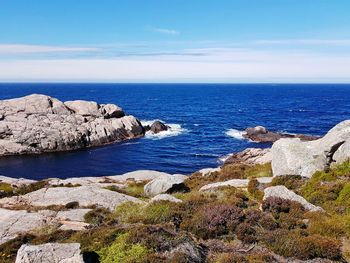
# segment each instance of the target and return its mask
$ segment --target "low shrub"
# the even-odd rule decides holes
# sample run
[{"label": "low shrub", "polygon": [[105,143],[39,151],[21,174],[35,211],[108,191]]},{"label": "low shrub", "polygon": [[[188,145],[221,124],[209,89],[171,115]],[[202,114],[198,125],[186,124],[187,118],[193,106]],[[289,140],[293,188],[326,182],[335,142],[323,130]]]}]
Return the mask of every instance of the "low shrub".
[{"label": "low shrub", "polygon": [[129,234],[125,233],[118,236],[114,242],[110,246],[103,248],[97,252],[99,254],[101,263],[142,263],[146,261],[147,255],[152,252],[144,246],[139,244],[128,244],[126,241]]},{"label": "low shrub", "polygon": [[32,192],[36,191],[45,187],[48,187],[49,185],[47,181],[45,180],[41,180],[43,181],[40,181],[26,185],[23,185],[16,189],[16,194],[21,195],[23,195]]},{"label": "low shrub", "polygon": [[125,188],[121,188],[114,185],[109,186],[105,187],[105,188],[109,190],[114,191],[121,193],[138,198],[140,198],[142,199],[147,197],[144,192],[144,185],[148,182],[141,182],[131,181],[127,181],[127,185]]},{"label": "low shrub", "polygon": [[247,223],[241,223],[237,228],[235,233],[236,233],[238,239],[242,241],[244,243],[254,243],[258,240],[256,236],[257,232],[256,230],[251,224]]},{"label": "low shrub", "polygon": [[108,210],[104,208],[96,208],[88,212],[84,215],[84,218],[85,222],[90,224],[93,226],[99,226],[102,224],[111,224],[112,220],[115,224],[116,223],[114,217],[113,219],[112,213]]},{"label": "low shrub", "polygon": [[249,193],[250,193],[252,197],[258,200],[262,200],[264,195],[263,190],[262,192],[259,188],[259,183],[256,178],[252,179],[251,179],[248,184],[248,189],[247,189]]},{"label": "low shrub", "polygon": [[291,190],[295,190],[300,188],[304,183],[304,181],[300,175],[287,175],[283,176],[278,176],[274,177],[271,183],[272,186],[275,186],[282,185],[286,187]]}]

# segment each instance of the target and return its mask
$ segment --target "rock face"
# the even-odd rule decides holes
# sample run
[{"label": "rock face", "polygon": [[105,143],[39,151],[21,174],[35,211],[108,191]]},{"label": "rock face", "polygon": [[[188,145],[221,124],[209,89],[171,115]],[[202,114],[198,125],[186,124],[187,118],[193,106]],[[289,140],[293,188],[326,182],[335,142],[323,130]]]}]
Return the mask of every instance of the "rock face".
[{"label": "rock face", "polygon": [[[228,181],[213,183],[210,184],[202,186],[199,191],[210,191],[215,190],[221,187],[229,186],[239,188],[247,188],[249,183],[249,179],[233,179]],[[271,183],[272,179],[272,177],[260,177],[255,179],[261,184],[266,184]]]},{"label": "rock face", "polygon": [[111,104],[97,104],[96,102],[84,101],[68,101],[64,103],[54,98],[44,95],[33,94],[25,97],[0,101],[0,155],[8,155],[38,153],[71,150],[116,142],[132,138],[140,137],[144,135],[144,129],[139,121],[134,116],[125,116],[124,112],[118,106]]},{"label": "rock face", "polygon": [[0,208],[0,244],[4,243],[11,239],[15,238],[19,233],[26,232],[30,230],[42,227],[47,223],[46,216],[39,213],[29,213],[24,210],[9,210]]},{"label": "rock face", "polygon": [[41,262],[66,263],[84,263],[83,257],[80,250],[80,243],[48,243],[41,245],[22,245],[18,251],[15,263],[37,263]]},{"label": "rock face", "polygon": [[330,166],[331,163],[335,161],[340,162],[350,158],[349,152],[350,130],[350,120],[347,120],[340,123],[333,128],[323,137],[314,141],[305,142],[297,138],[289,139],[281,139],[274,143],[271,149],[272,155],[272,168],[274,176],[293,175],[299,175],[310,178],[316,171],[323,170]]},{"label": "rock face", "polygon": [[284,186],[272,186],[274,187],[269,187],[265,189],[264,190],[264,200],[270,197],[276,197],[300,203],[305,209],[314,212],[320,211],[319,212],[323,211],[323,209],[310,203],[303,198],[303,197],[296,194],[292,191],[288,189]]},{"label": "rock face", "polygon": [[258,148],[248,148],[244,150],[244,151],[236,153],[232,155],[228,158],[225,160],[224,164],[233,164],[238,163],[250,165],[261,164],[263,164],[271,162],[272,158],[272,156],[271,152],[269,148],[264,149]]},{"label": "rock face", "polygon": [[182,191],[187,189],[185,189],[184,180],[188,177],[184,175],[173,175],[165,174],[167,175],[160,176],[154,179],[148,183],[144,186],[144,190],[145,194],[149,196],[153,196],[164,193],[170,193],[176,191]]},{"label": "rock face", "polygon": [[78,202],[80,206],[86,206],[84,207],[95,205],[103,207],[112,210],[121,203],[129,201],[134,202],[143,202],[138,199],[130,196],[91,185],[92,186],[67,187],[43,188],[33,192],[23,195],[0,199],[0,203],[5,207],[11,207],[17,204],[24,204],[26,205],[44,207],[54,205],[65,205],[71,202]]},{"label": "rock face", "polygon": [[258,126],[254,127],[250,127],[246,129],[244,135],[243,133],[243,137],[252,141],[257,142],[274,142],[282,138],[299,138],[302,140],[307,140],[305,141],[314,140],[318,138],[319,137],[299,134],[292,134],[284,133],[272,132],[268,131],[265,127],[261,126]]}]

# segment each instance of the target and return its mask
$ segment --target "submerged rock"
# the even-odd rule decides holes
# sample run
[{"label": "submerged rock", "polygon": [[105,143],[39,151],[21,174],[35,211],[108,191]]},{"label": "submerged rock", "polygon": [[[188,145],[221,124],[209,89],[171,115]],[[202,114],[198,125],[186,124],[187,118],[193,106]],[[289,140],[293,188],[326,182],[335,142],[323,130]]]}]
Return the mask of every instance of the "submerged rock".
[{"label": "submerged rock", "polygon": [[323,211],[323,209],[310,203],[301,196],[298,195],[284,186],[274,186],[264,189],[264,200],[271,197],[276,197],[296,202],[300,203],[305,209],[314,212],[319,212]]},{"label": "submerged rock", "polygon": [[297,138],[289,139],[281,139],[274,143],[271,149],[272,155],[272,168],[274,176],[293,175],[298,175],[309,178],[317,171],[323,170],[330,166],[333,161],[341,162],[343,160],[350,158],[348,147],[350,139],[350,120],[347,120],[340,123],[333,128],[323,137],[317,140],[306,142]]},{"label": "submerged rock", "polygon": [[125,116],[124,112],[118,106],[111,104],[97,104],[96,102],[77,100],[79,101],[68,101],[64,103],[54,98],[44,95],[33,94],[25,97],[0,101],[0,114],[2,117],[0,120],[0,155],[8,155],[38,153],[72,150],[122,141],[128,139],[140,137],[144,135],[144,129],[139,121],[133,116]]},{"label": "submerged rock", "polygon": [[144,190],[145,194],[149,196],[153,196],[164,193],[169,193],[179,191],[186,191],[187,189],[185,185],[184,184],[184,180],[188,177],[184,175],[173,175],[167,174],[158,177],[154,179],[148,183],[144,186]]},{"label": "submerged rock", "polygon": [[169,128],[169,126],[168,126],[163,123],[159,121],[155,121],[150,127],[150,130],[155,134],[156,134],[163,131],[167,131]]},{"label": "submerged rock", "polygon": [[27,245],[25,244],[21,246],[17,253],[16,261],[15,263],[42,263],[46,262],[69,263],[84,263],[83,257],[80,250],[80,243],[47,243],[40,245]]},{"label": "submerged rock", "polygon": [[314,140],[318,138],[319,137],[306,135],[298,134],[293,134],[274,132],[268,131],[265,127],[261,126],[257,126],[255,127],[250,127],[246,129],[244,135],[243,133],[243,137],[252,141],[257,142],[274,142],[282,138],[299,138],[302,140],[307,140],[305,141]]}]

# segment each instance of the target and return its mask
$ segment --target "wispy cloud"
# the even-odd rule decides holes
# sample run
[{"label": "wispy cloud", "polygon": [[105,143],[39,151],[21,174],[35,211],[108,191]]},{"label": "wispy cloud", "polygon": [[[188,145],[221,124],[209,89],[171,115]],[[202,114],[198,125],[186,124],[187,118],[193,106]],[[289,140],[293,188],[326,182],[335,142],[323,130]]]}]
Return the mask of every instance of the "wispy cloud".
[{"label": "wispy cloud", "polygon": [[350,39],[279,39],[277,40],[259,40],[255,41],[256,44],[269,45],[296,45],[294,44],[301,45],[330,45],[345,46],[349,46],[350,44]]},{"label": "wispy cloud", "polygon": [[149,27],[148,29],[153,32],[159,33],[167,35],[175,36],[180,34],[180,32],[173,29],[162,28],[154,27]]},{"label": "wispy cloud", "polygon": [[30,54],[51,53],[61,53],[82,52],[90,52],[99,51],[99,48],[83,47],[76,47],[54,46],[36,45],[14,44],[0,44],[0,54]]}]

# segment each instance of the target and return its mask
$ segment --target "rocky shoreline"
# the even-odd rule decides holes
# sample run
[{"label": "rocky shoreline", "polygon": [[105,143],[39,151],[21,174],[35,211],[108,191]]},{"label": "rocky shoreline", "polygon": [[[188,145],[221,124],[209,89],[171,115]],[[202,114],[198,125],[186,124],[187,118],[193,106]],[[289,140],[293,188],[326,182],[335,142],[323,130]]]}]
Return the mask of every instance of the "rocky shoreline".
[{"label": "rocky shoreline", "polygon": [[[217,263],[236,262],[347,262],[350,258],[350,232],[348,228],[350,197],[350,120],[338,124],[321,138],[291,137],[280,135],[270,149],[250,148],[230,156],[221,167],[204,169],[189,175],[171,174],[148,170],[137,171],[113,176],[59,179],[53,178],[40,181],[0,176],[0,261],[22,263],[45,262],[52,258],[56,262],[199,262]],[[126,115],[117,105],[106,105],[83,101],[61,102],[43,95],[34,95],[20,99],[1,102],[0,148],[3,154],[39,153],[54,150],[70,150],[76,147],[88,147],[143,136],[145,129],[135,117]],[[155,133],[168,128],[163,123],[156,123],[146,129]],[[60,125],[58,133],[51,133]],[[25,127],[18,124],[22,121],[26,122]],[[277,138],[269,133],[268,138]],[[80,143],[83,135],[85,143]]]}]

